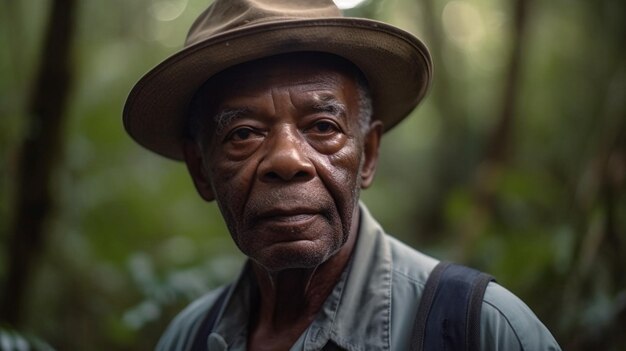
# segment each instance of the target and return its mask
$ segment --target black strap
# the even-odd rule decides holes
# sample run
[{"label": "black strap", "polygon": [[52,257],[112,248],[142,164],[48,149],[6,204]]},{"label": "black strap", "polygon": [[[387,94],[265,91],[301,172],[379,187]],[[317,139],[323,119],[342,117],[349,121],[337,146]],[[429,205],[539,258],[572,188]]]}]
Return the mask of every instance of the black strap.
[{"label": "black strap", "polygon": [[228,293],[230,285],[224,287],[206,315],[196,333],[193,338],[193,344],[191,350],[194,351],[207,351],[207,339],[210,334],[214,329],[215,324],[219,313]]},{"label": "black strap", "polygon": [[480,317],[483,298],[486,287],[493,277],[468,267],[447,262],[440,262],[432,271],[427,281],[418,309],[415,321],[412,349],[420,351],[455,350],[480,350]]},{"label": "black strap", "polygon": [[414,331],[411,350],[419,351],[423,350],[425,329],[430,310],[443,270],[445,270],[450,263],[441,261],[433,270],[428,278],[419,304],[414,326]]},{"label": "black strap", "polygon": [[468,350],[474,350],[478,351],[481,350],[481,328],[480,330],[481,322],[481,313],[484,296],[487,286],[491,280],[495,282],[495,278],[488,274],[480,272],[480,274],[475,279],[472,289],[470,302],[468,308],[467,330],[468,344]]}]

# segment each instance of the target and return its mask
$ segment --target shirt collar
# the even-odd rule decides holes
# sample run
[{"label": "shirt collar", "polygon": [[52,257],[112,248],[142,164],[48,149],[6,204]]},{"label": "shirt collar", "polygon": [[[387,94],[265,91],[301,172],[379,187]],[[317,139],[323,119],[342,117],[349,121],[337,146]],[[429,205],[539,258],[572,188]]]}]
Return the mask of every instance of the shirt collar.
[{"label": "shirt collar", "polygon": [[[217,319],[216,326],[213,333],[209,337],[209,351],[217,351],[226,350],[226,344],[229,349],[238,350],[236,349],[246,350],[246,345],[248,324],[248,320],[251,315],[250,304],[254,295],[258,294],[256,282],[249,262],[246,262],[237,280],[231,285],[230,290],[226,299],[226,303]],[[219,343],[211,343],[211,338],[220,340]],[[222,347],[217,347],[217,345],[225,345]]]},{"label": "shirt collar", "polygon": [[360,350],[365,349],[388,350],[390,346],[391,282],[392,273],[391,250],[384,238],[382,230],[364,205],[360,204],[361,213],[359,235],[351,260],[340,281],[326,301],[318,317],[311,326],[313,330],[318,326],[321,330],[320,334],[327,334],[329,339],[341,347],[348,350]]}]

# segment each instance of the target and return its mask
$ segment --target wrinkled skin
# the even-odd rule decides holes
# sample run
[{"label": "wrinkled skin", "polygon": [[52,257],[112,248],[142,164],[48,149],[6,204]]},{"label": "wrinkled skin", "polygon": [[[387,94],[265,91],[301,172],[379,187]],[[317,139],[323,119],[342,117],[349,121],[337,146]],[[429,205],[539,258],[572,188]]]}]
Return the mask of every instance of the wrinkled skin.
[{"label": "wrinkled skin", "polygon": [[211,114],[225,116],[216,132],[216,123],[211,127],[200,154],[200,172],[191,171],[199,191],[206,200],[216,200],[234,240],[242,252],[269,271],[278,271],[283,269],[314,267],[324,262],[341,248],[350,234],[358,202],[359,190],[372,182],[376,155],[365,153],[364,144],[365,138],[358,122],[358,95],[353,76],[340,67],[333,67],[330,62],[301,59],[296,61],[288,57],[259,61],[232,69],[215,78],[209,110]]},{"label": "wrinkled skin", "polygon": [[358,93],[353,72],[330,58],[296,54],[255,61],[226,71],[211,79],[199,98],[206,102],[203,114],[210,121],[198,141],[187,141],[184,146],[185,160],[198,192],[207,201],[216,200],[234,241],[243,253],[250,258],[260,292],[260,301],[251,307],[248,346],[250,350],[266,350],[288,349],[310,324],[337,282],[348,261],[356,240],[358,225],[358,201],[360,190],[369,186],[374,176],[382,127],[380,121],[374,121],[365,129],[358,122]]}]

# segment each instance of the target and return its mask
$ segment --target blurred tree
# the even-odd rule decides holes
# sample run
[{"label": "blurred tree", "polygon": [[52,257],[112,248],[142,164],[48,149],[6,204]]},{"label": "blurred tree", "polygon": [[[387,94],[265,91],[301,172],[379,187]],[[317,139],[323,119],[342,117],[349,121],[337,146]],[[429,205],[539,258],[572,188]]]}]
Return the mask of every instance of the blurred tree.
[{"label": "blurred tree", "polygon": [[521,73],[524,69],[525,47],[527,22],[529,17],[528,11],[531,4],[531,0],[512,0],[511,4],[512,12],[511,47],[507,69],[503,76],[502,89],[503,93],[500,102],[500,112],[492,130],[488,132],[484,154],[473,171],[474,179],[470,185],[473,204],[467,213],[466,219],[458,228],[461,241],[458,247],[457,260],[466,261],[472,249],[472,245],[479,235],[485,231],[485,226],[493,215],[496,192],[494,185],[498,183],[500,174],[512,155],[512,149],[515,145],[516,120],[518,116],[518,101],[521,96],[520,91]]},{"label": "blurred tree", "polygon": [[28,284],[44,244],[46,233],[45,225],[53,206],[53,195],[51,189],[51,177],[58,165],[60,153],[63,148],[63,129],[71,83],[71,46],[74,30],[75,0],[55,0],[52,4],[44,41],[41,49],[39,67],[29,100],[27,129],[26,134],[18,151],[18,166],[15,177],[16,189],[14,203],[14,212],[9,233],[9,240],[6,249],[7,269],[0,306],[0,318],[9,325],[20,326]]}]

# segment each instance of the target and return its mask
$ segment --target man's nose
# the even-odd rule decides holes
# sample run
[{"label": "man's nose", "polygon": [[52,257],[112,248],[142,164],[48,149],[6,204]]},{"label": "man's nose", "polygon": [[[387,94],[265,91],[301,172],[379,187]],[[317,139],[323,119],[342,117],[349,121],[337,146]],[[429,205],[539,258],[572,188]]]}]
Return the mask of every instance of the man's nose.
[{"label": "man's nose", "polygon": [[306,142],[299,137],[298,131],[288,127],[286,127],[271,138],[266,155],[259,166],[258,172],[260,179],[267,182],[278,181],[306,181],[312,178],[316,172],[313,164],[306,154]]}]

